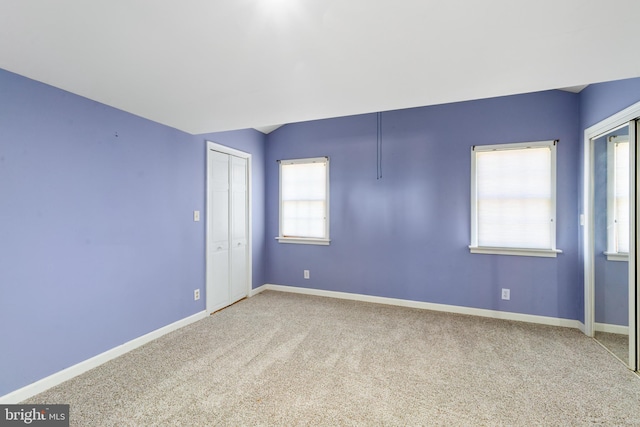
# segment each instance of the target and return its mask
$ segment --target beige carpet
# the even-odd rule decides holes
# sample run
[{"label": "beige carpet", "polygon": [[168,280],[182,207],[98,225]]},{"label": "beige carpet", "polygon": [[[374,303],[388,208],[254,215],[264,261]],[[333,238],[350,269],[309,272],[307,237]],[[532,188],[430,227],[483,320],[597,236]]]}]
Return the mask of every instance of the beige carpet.
[{"label": "beige carpet", "polygon": [[306,425],[466,425],[640,425],[640,379],[594,341],[576,330],[363,303],[266,291],[207,318],[161,338],[33,398],[29,403],[67,403],[71,405],[71,426],[105,426]]}]

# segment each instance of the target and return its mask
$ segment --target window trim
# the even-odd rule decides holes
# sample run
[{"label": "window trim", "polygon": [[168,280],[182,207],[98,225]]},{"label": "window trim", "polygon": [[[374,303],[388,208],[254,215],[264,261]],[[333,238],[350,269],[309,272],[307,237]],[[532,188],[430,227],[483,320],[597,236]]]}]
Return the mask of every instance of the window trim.
[{"label": "window trim", "polygon": [[[563,253],[556,246],[556,230],[557,179],[556,162],[557,140],[527,142],[472,146],[471,149],[471,237],[470,239],[471,243],[468,247],[471,253],[476,254],[487,254],[544,257],[556,257],[558,253]],[[536,248],[487,247],[478,245],[478,223],[477,200],[476,163],[476,152],[497,151],[528,148],[539,148],[541,147],[549,147],[551,151],[550,155],[551,167],[551,211],[552,215],[550,227],[551,227],[551,247],[542,249]]]},{"label": "window trim", "polygon": [[[279,200],[278,204],[279,212],[279,226],[278,235],[275,239],[280,243],[318,245],[330,245],[331,240],[329,232],[330,230],[330,169],[330,160],[328,156],[323,157],[305,158],[296,159],[279,160]],[[326,221],[325,222],[325,238],[293,237],[287,237],[282,235],[283,224],[282,209],[282,165],[299,164],[306,164],[309,163],[326,163],[326,185],[325,212]]]},{"label": "window trim", "polygon": [[616,213],[615,191],[616,187],[615,170],[617,159],[615,148],[615,143],[629,143],[629,135],[621,135],[616,137],[609,137],[607,140],[607,249],[604,253],[609,261],[628,261],[629,257],[628,253],[618,251],[615,244],[617,228],[615,222]]}]

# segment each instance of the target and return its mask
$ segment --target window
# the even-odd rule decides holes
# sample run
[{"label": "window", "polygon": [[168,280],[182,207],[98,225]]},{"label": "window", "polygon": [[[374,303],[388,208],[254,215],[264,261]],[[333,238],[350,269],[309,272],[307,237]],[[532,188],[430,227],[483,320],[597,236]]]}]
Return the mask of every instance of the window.
[{"label": "window", "polygon": [[629,143],[628,136],[613,136],[608,139],[607,146],[607,248],[607,260],[618,261],[627,261],[629,250],[629,197],[630,191],[629,178]]},{"label": "window", "polygon": [[280,160],[280,220],[278,241],[282,243],[295,243],[329,245],[329,161],[328,157],[290,160]]},{"label": "window", "polygon": [[471,153],[472,174],[471,179],[471,239],[470,252],[475,253],[553,257],[561,251],[556,249],[556,228],[555,224],[556,196],[556,141],[542,141],[536,142],[479,146],[473,147]]}]

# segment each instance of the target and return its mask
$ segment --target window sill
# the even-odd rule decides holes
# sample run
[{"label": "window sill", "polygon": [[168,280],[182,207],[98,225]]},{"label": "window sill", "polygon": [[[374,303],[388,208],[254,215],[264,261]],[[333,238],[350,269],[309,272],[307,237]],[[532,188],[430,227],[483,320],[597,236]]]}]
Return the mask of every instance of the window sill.
[{"label": "window sill", "polygon": [[537,249],[515,248],[489,247],[485,247],[469,246],[470,253],[481,254],[488,254],[505,255],[520,256],[543,257],[556,257],[558,253],[562,253],[562,251],[557,249]]},{"label": "window sill", "polygon": [[606,255],[608,261],[615,261],[628,262],[629,258],[629,257],[628,253],[607,252],[604,252],[604,255]]},{"label": "window sill", "polygon": [[320,245],[330,245],[330,239],[305,238],[297,237],[276,237],[279,243],[297,244]]}]

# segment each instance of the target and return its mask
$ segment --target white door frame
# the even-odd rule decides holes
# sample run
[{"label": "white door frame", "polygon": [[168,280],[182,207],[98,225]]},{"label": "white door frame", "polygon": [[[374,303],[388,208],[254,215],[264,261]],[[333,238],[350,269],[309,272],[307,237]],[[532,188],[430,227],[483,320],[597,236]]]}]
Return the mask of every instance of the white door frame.
[{"label": "white door frame", "polygon": [[252,165],[251,154],[238,150],[207,140],[206,142],[207,156],[207,166],[206,205],[206,237],[205,248],[206,288],[205,294],[206,308],[207,313],[211,314],[214,309],[210,307],[208,295],[212,288],[212,272],[208,269],[209,249],[209,243],[212,239],[211,232],[211,226],[209,223],[209,213],[212,209],[211,202],[209,195],[210,184],[209,157],[211,152],[215,151],[242,158],[247,160],[247,219],[248,223],[247,236],[247,284],[246,295],[250,297],[252,288],[252,194],[251,175]]},{"label": "white door frame", "polygon": [[[592,141],[617,127],[627,124],[640,116],[640,101],[584,130],[583,186],[583,214],[585,219],[583,228],[584,264],[584,308],[585,334],[591,337],[595,335],[595,278],[594,263],[595,247],[593,231],[595,227],[594,218],[594,154]],[[636,328],[639,320],[636,312],[638,307],[637,282],[635,286],[629,285],[629,368],[635,371],[639,368],[638,358],[640,351]],[[637,222],[635,205],[637,200],[636,187],[636,179],[637,171],[630,175],[630,195],[631,199],[630,208],[630,234],[637,237],[630,246],[629,261],[629,279],[636,277],[636,250],[639,240],[636,234]],[[636,166],[636,146],[633,133],[635,129],[630,129],[630,156],[632,164]]]}]

